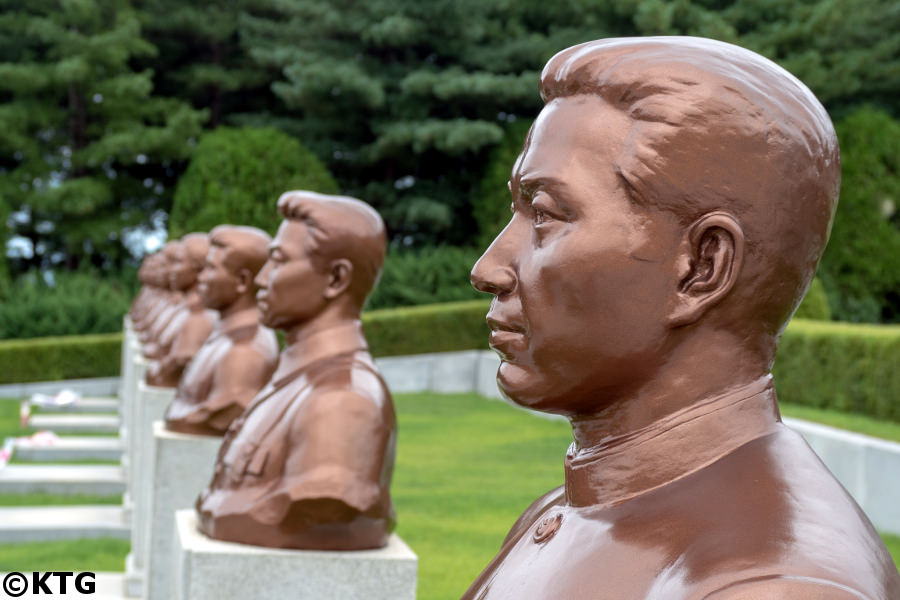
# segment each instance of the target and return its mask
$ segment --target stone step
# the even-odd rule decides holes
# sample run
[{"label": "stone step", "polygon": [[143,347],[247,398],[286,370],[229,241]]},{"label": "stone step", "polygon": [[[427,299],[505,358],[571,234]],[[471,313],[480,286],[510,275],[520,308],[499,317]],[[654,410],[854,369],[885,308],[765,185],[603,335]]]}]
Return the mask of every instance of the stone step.
[{"label": "stone step", "polygon": [[72,403],[64,405],[32,405],[32,410],[37,414],[60,413],[118,413],[119,409],[119,400],[112,397],[82,397]]},{"label": "stone step", "polygon": [[11,464],[0,470],[0,494],[19,494],[42,493],[56,495],[121,495],[125,489],[125,479],[121,466],[103,465],[59,465],[55,464],[41,465]]},{"label": "stone step", "polygon": [[125,523],[122,506],[106,505],[89,505],[81,506],[0,507],[0,543],[21,543],[70,539],[109,537],[123,539],[130,539],[130,527]]},{"label": "stone step", "polygon": [[49,415],[36,414],[30,417],[29,426],[37,430],[48,430],[58,433],[102,433],[115,434],[119,432],[120,420],[118,416],[108,415],[63,415],[59,414]]},{"label": "stone step", "polygon": [[[94,585],[94,592],[89,595],[78,592],[75,586],[75,579],[79,572],[66,578],[66,593],[62,593],[58,576],[51,576],[46,579],[46,587],[50,589],[53,598],[77,598],[81,599],[88,598],[92,600],[124,600],[128,597],[123,594],[124,578],[124,573],[102,572],[96,572],[93,577]],[[18,598],[25,600],[39,600],[51,597],[48,593],[34,593],[31,588],[32,572],[23,573],[27,579],[29,585],[28,592]],[[85,584],[92,579],[87,576],[82,580]],[[6,573],[0,573],[0,578],[5,577]]]},{"label": "stone step", "polygon": [[113,437],[91,436],[64,436],[59,438],[51,445],[33,444],[26,438],[18,438],[15,443],[14,458],[23,461],[40,461],[44,462],[55,461],[100,460],[121,460],[123,449],[120,439]]}]

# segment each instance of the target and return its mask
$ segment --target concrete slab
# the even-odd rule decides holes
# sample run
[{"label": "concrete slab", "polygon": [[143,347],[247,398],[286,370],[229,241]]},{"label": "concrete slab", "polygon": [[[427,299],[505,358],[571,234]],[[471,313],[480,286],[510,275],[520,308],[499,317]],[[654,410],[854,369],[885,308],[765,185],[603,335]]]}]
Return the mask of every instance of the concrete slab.
[{"label": "concrete slab", "polygon": [[99,413],[114,414],[118,413],[119,407],[119,399],[111,397],[99,397],[92,396],[88,397],[83,397],[70,404],[63,405],[39,406],[32,405],[35,414],[62,413]]},{"label": "concrete slab", "polygon": [[80,506],[4,507],[0,508],[0,543],[17,543],[105,537],[128,539],[130,535],[130,529],[124,522],[121,507],[102,505]]},{"label": "concrete slab", "polygon": [[153,440],[154,446],[150,494],[149,518],[145,520],[147,570],[145,597],[150,600],[171,600],[172,576],[170,565],[173,542],[175,510],[193,508],[196,498],[211,479],[222,438],[217,436],[203,436],[182,434],[166,430],[162,421],[156,421],[153,425]]},{"label": "concrete slab", "polygon": [[34,465],[12,464],[0,470],[0,494],[20,494],[41,493],[57,495],[121,495],[126,487],[124,477],[120,466],[94,465]]},{"label": "concrete slab", "polygon": [[460,352],[451,352],[432,354],[433,360],[429,389],[436,392],[445,393],[461,393],[474,391],[476,387],[476,378],[478,367],[477,363],[481,351],[464,351]]},{"label": "concrete slab", "polygon": [[[86,574],[81,577],[82,586],[89,586],[89,582],[93,581],[93,591],[89,593],[82,593],[78,591],[75,584],[78,577],[82,573],[74,573],[65,579],[65,593],[62,593],[61,582],[57,576],[53,576],[46,579],[46,586],[50,589],[50,593],[32,593],[30,584],[32,573],[28,572],[23,574],[28,577],[29,587],[29,592],[17,597],[26,600],[33,600],[46,599],[52,594],[53,598],[104,600],[120,600],[124,598],[122,591],[124,577],[123,573],[101,572],[94,573],[92,577]],[[0,573],[1,578],[7,573]]]},{"label": "concrete slab", "polygon": [[119,433],[120,421],[119,416],[107,415],[52,415],[34,414],[30,419],[29,425],[33,428],[39,430],[49,430],[58,434],[63,433],[81,433],[114,434]]},{"label": "concrete slab", "polygon": [[174,588],[170,597],[177,600],[221,600],[225,598],[252,598],[256,600],[281,600],[288,598],[295,600],[415,600],[417,577],[417,555],[395,534],[391,536],[387,547],[375,550],[338,552],[274,549],[212,540],[197,531],[195,511],[189,509],[176,512],[176,534],[171,566],[173,572]]},{"label": "concrete slab", "polygon": [[78,392],[86,396],[106,396],[116,394],[119,386],[120,377],[107,377],[105,378],[75,379],[44,382],[16,383],[0,385],[0,397],[9,398],[21,398],[28,397],[35,393],[54,394],[63,389],[70,389]]},{"label": "concrete slab", "polygon": [[145,570],[135,566],[135,557],[133,553],[129,553],[126,557],[125,568],[125,573],[122,591],[125,596],[131,598],[143,598],[145,586]]},{"label": "concrete slab", "polygon": [[[149,520],[152,500],[152,468],[155,451],[152,431],[154,422],[161,420],[167,407],[174,397],[175,389],[148,386],[142,381],[137,383],[137,399],[133,408],[136,415],[130,438],[134,444],[129,461],[130,496],[134,503],[131,515],[132,529],[130,562],[126,562],[126,574],[129,583],[135,578],[145,581],[146,566],[147,536],[148,529],[152,526]],[[142,597],[146,592],[146,588],[141,587]]]},{"label": "concrete slab", "polygon": [[17,460],[26,461],[39,461],[43,462],[89,460],[108,460],[115,461],[121,459],[123,451],[122,443],[118,438],[98,436],[62,436],[52,445],[33,444],[26,438],[16,439],[14,456]]}]

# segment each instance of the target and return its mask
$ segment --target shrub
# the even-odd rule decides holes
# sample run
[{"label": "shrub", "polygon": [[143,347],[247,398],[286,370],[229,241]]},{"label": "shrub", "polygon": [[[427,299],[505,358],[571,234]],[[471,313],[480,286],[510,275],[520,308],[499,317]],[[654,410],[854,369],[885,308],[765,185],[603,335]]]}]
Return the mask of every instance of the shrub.
[{"label": "shrub", "polygon": [[337,187],[331,175],[318,159],[295,139],[274,129],[236,128],[219,127],[201,138],[187,169],[177,184],[168,225],[170,238],[176,238],[192,231],[207,231],[220,224],[231,223],[258,227],[273,234],[281,220],[275,208],[276,199],[284,192],[295,189],[302,189],[325,193],[337,193]]},{"label": "shrub", "polygon": [[885,113],[864,107],[851,114],[837,125],[842,157],[842,179],[841,194],[830,241],[826,249],[819,272],[825,286],[835,318],[846,321],[900,322],[900,123]]},{"label": "shrub", "polygon": [[73,273],[56,272],[54,285],[50,285],[40,276],[34,272],[21,276],[13,286],[8,287],[0,300],[0,339],[11,339],[115,332],[121,329],[122,317],[128,308],[133,290],[121,283],[114,280],[100,278],[99,274],[85,271]]},{"label": "shrub", "polygon": [[490,303],[487,299],[473,301],[379,310],[363,313],[363,323],[372,354],[376,356],[388,356],[488,348],[488,330],[485,319]]},{"label": "shrub", "polygon": [[372,309],[400,306],[431,304],[480,298],[484,295],[476,291],[469,282],[469,272],[482,252],[473,249],[443,246],[439,247],[427,247],[420,250],[400,250],[391,248],[386,259],[380,282],[370,298],[367,306]]},{"label": "shrub", "polygon": [[780,344],[774,370],[776,384],[780,399],[793,403],[859,413],[900,422],[900,333],[900,326],[826,322],[797,319],[790,323]]},{"label": "shrub", "polygon": [[0,364],[4,365],[0,372],[0,383],[13,383],[112,376],[119,375],[122,333],[96,335],[55,337],[5,341],[0,342]]},{"label": "shrub", "polygon": [[825,290],[820,279],[817,276],[812,282],[809,290],[794,315],[794,318],[803,319],[821,320],[826,321],[831,320],[831,312]]}]

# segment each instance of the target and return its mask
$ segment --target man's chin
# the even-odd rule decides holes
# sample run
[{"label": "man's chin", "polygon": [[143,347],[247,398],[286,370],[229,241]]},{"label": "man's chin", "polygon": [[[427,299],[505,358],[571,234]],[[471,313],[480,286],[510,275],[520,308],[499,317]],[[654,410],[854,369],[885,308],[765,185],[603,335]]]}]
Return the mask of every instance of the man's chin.
[{"label": "man's chin", "polygon": [[538,411],[552,413],[564,413],[565,411],[555,407],[551,399],[551,394],[543,378],[536,373],[533,368],[516,363],[503,360],[498,370],[497,377],[498,386],[502,394],[511,401],[525,408]]}]

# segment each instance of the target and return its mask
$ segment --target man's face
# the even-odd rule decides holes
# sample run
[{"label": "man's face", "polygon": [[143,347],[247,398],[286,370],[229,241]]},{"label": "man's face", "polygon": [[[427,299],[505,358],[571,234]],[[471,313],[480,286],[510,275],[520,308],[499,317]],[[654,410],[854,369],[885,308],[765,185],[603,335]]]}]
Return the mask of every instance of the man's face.
[{"label": "man's face", "polygon": [[169,280],[171,289],[178,291],[184,291],[192,287],[196,282],[197,273],[192,264],[189,257],[181,248],[175,258],[170,264],[169,271]]},{"label": "man's face", "polygon": [[211,246],[203,269],[198,276],[198,291],[205,307],[215,310],[222,310],[232,305],[240,295],[238,288],[240,281],[225,265],[227,249],[216,246]]},{"label": "man's face", "polygon": [[257,303],[261,316],[261,322],[270,328],[287,329],[309,322],[321,313],[326,304],[323,294],[328,284],[328,274],[319,270],[307,252],[308,226],[301,221],[285,219],[280,226],[276,236],[270,246],[269,257],[255,281],[259,289],[257,293]]},{"label": "man's face", "polygon": [[513,218],[473,268],[472,281],[477,288],[495,295],[487,320],[491,328],[490,343],[503,359],[497,376],[500,387],[513,401],[540,410],[571,415],[597,412],[650,379],[662,360],[667,330],[664,319],[667,301],[676,288],[674,261],[681,231],[669,214],[634,205],[615,171],[615,161],[630,130],[629,118],[594,97],[581,96],[554,100],[544,108],[533,126],[531,141],[513,168],[511,183]]}]

